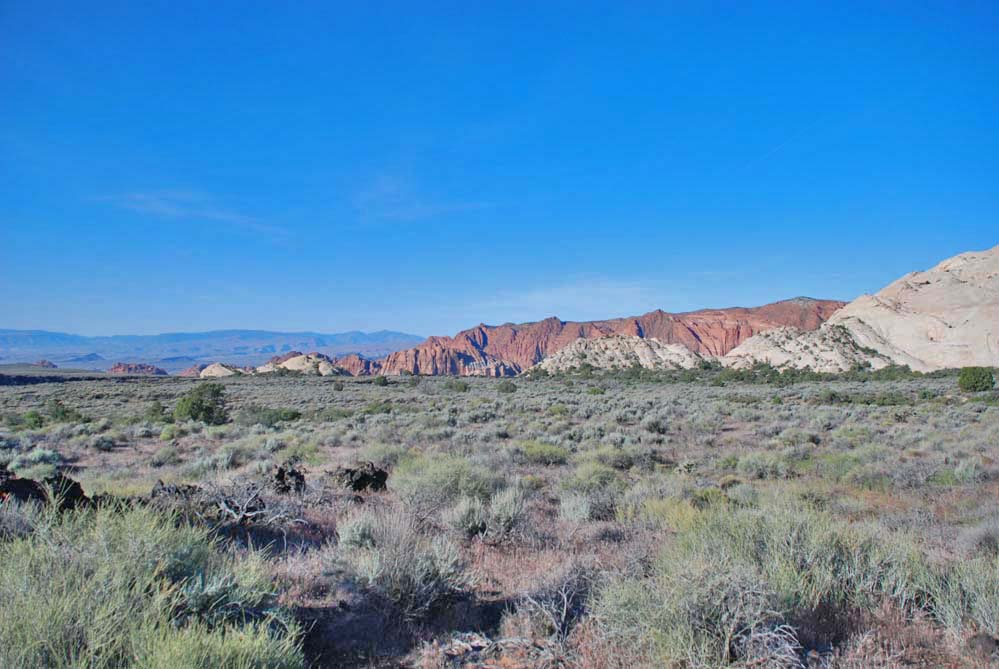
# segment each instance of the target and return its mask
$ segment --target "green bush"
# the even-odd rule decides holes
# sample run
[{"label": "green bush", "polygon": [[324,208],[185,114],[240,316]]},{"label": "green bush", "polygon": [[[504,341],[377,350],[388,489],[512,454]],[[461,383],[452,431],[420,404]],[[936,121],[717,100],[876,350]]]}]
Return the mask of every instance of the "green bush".
[{"label": "green bush", "polygon": [[498,384],[497,388],[497,392],[507,394],[516,392],[517,388],[516,384],[509,380],[503,380]]},{"label": "green bush", "polygon": [[455,392],[467,392],[470,388],[470,384],[466,381],[454,378],[449,378],[447,382],[444,385],[445,389]]},{"label": "green bush", "polygon": [[579,465],[571,476],[563,482],[563,487],[568,490],[586,493],[596,492],[610,488],[620,488],[621,480],[617,472],[612,468],[598,462],[588,461]]},{"label": "green bush", "polygon": [[192,420],[217,425],[222,424],[228,421],[228,413],[226,407],[224,385],[217,383],[204,383],[197,386],[182,397],[178,402],[173,413],[175,420],[179,421]]},{"label": "green bush", "polygon": [[444,507],[461,497],[474,497],[484,502],[503,486],[504,481],[501,476],[486,468],[476,465],[461,457],[446,455],[420,455],[403,458],[393,472],[390,484],[406,502],[424,510]]},{"label": "green bush", "polygon": [[56,422],[86,422],[86,418],[77,410],[66,406],[58,399],[51,399],[46,404],[46,412],[51,419]]},{"label": "green bush", "polygon": [[569,450],[565,448],[551,444],[535,441],[526,441],[519,444],[518,449],[526,461],[532,464],[547,465],[558,465],[566,463],[571,454]]},{"label": "green bush", "polygon": [[965,392],[981,392],[991,390],[994,385],[994,380],[992,372],[989,368],[981,367],[965,367],[961,369],[958,378],[958,385],[961,390]]},{"label": "green bush", "polygon": [[39,479],[55,474],[57,468],[62,462],[63,458],[58,452],[40,447],[36,447],[32,450],[14,457],[8,464],[9,469],[22,477]]},{"label": "green bush", "polygon": [[779,454],[764,452],[753,452],[740,457],[737,466],[738,471],[744,475],[759,479],[781,479],[790,477],[793,472],[787,459]]},{"label": "green bush", "polygon": [[172,416],[168,415],[164,406],[159,400],[154,400],[147,408],[143,416],[146,421],[151,423],[170,422],[172,421]]},{"label": "green bush", "polygon": [[109,508],[64,513],[21,507],[31,531],[0,544],[0,666],[32,668],[212,667],[292,669],[304,666],[296,625],[275,604],[275,595],[262,557],[254,552],[241,558],[223,548],[204,531],[148,508]]},{"label": "green bush", "polygon": [[39,429],[43,427],[45,422],[44,418],[38,411],[30,410],[20,417],[20,426],[21,426],[27,429]]},{"label": "green bush", "polygon": [[389,383],[388,378],[384,376],[376,376],[373,381],[373,385],[380,387],[386,387]]},{"label": "green bush", "polygon": [[288,408],[274,408],[255,405],[250,405],[240,410],[237,414],[235,423],[248,426],[257,425],[263,425],[267,427],[273,427],[281,422],[292,421],[298,420],[302,415],[300,411]]},{"label": "green bush", "polygon": [[169,465],[174,465],[180,463],[180,458],[177,449],[171,446],[165,446],[158,449],[153,455],[150,460],[150,465],[157,468]]}]

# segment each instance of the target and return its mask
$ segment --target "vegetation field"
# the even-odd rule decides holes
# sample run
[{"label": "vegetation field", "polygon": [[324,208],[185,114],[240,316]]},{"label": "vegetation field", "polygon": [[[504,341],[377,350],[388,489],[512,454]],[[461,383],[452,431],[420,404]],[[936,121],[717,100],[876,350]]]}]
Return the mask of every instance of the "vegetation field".
[{"label": "vegetation field", "polygon": [[42,481],[59,471],[81,483],[92,502],[73,510],[7,498],[0,509],[0,666],[19,667],[986,667],[999,665],[999,391],[960,389],[957,372],[922,376],[895,369],[834,377],[704,369],[680,373],[596,373],[585,368],[576,374],[506,380],[399,377],[368,379],[275,375],[203,381],[174,378],[47,378],[0,387],[0,462],[11,476]]}]

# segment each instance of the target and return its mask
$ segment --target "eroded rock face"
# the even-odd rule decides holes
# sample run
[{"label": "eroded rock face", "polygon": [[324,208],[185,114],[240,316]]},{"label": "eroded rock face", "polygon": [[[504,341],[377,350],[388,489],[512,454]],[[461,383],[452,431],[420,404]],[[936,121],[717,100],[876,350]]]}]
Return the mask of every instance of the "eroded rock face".
[{"label": "eroded rock face", "polygon": [[53,369],[57,368],[57,365],[48,360],[42,359],[32,364],[35,366],[43,368]]},{"label": "eroded rock face", "polygon": [[986,251],[965,253],[944,261],[927,271],[909,273],[873,295],[862,296],[832,315],[822,327],[812,333],[772,332],[750,339],[729,353],[722,363],[741,367],[757,360],[780,366],[800,368],[809,367],[818,371],[843,371],[857,364],[868,364],[876,368],[891,364],[906,365],[918,372],[967,366],[999,366],[999,250],[998,246]]},{"label": "eroded rock face", "polygon": [[804,330],[815,330],[845,303],[837,301],[796,298],[759,307],[706,310],[676,314],[656,310],[638,317],[586,322],[566,322],[554,317],[533,323],[490,326],[483,324],[452,337],[431,337],[417,347],[391,354],[383,360],[380,374],[468,375],[511,376],[521,372],[579,339],[593,339],[615,335],[657,339],[662,344],[680,344],[700,355],[723,355],[755,334],[783,326],[792,326]]},{"label": "eroded rock face", "polygon": [[150,376],[165,376],[169,373],[162,369],[150,364],[138,363],[131,363],[117,362],[107,372],[112,375],[133,376],[137,375]]},{"label": "eroded rock face", "polygon": [[357,354],[352,354],[345,356],[336,358],[334,362],[336,366],[344,370],[352,376],[365,376],[377,374],[381,368],[381,362],[364,358]]},{"label": "eroded rock face", "polygon": [[189,378],[198,378],[203,370],[209,366],[202,363],[200,364],[196,364],[178,373],[177,376]]},{"label": "eroded rock face", "polygon": [[553,373],[577,369],[586,364],[598,369],[625,369],[636,366],[648,369],[664,370],[675,369],[691,369],[701,364],[703,358],[681,344],[665,344],[654,338],[642,338],[635,336],[611,335],[595,339],[579,339],[572,342],[563,349],[544,359],[537,367]]}]

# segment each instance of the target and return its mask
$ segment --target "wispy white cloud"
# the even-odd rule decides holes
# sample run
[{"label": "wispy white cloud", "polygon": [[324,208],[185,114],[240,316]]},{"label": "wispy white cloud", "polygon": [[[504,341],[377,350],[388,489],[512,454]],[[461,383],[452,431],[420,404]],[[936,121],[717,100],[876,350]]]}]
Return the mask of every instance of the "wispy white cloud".
[{"label": "wispy white cloud", "polygon": [[99,201],[108,203],[116,207],[159,218],[195,221],[211,221],[241,227],[255,232],[281,237],[287,233],[283,228],[265,223],[256,218],[220,204],[211,196],[201,193],[186,191],[146,191],[94,198]]},{"label": "wispy white cloud", "polygon": [[481,201],[443,201],[432,199],[419,192],[409,180],[390,175],[380,175],[368,186],[356,194],[353,203],[355,209],[362,220],[370,222],[386,221],[391,222],[411,222],[489,208],[493,203]]}]

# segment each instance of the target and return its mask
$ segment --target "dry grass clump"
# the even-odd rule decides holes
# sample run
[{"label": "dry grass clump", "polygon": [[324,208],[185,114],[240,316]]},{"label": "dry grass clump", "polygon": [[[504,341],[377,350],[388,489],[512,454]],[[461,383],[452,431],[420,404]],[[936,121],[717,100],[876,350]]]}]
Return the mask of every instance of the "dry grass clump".
[{"label": "dry grass clump", "polygon": [[363,510],[348,518],[340,527],[340,540],[337,560],[350,576],[383,597],[394,606],[405,620],[414,620],[426,617],[436,607],[465,590],[471,584],[457,547],[444,536],[429,537],[422,532],[417,521],[407,514]]},{"label": "dry grass clump", "polygon": [[4,514],[22,513],[25,518],[23,531],[0,541],[0,601],[0,667],[117,667],[210,666],[276,668],[303,667],[303,659],[298,646],[299,630],[290,617],[274,605],[274,591],[263,557],[253,553],[239,555],[224,548],[203,529],[176,522],[172,517],[150,509],[105,508],[59,514],[52,510],[23,507],[15,513],[4,504]]}]

